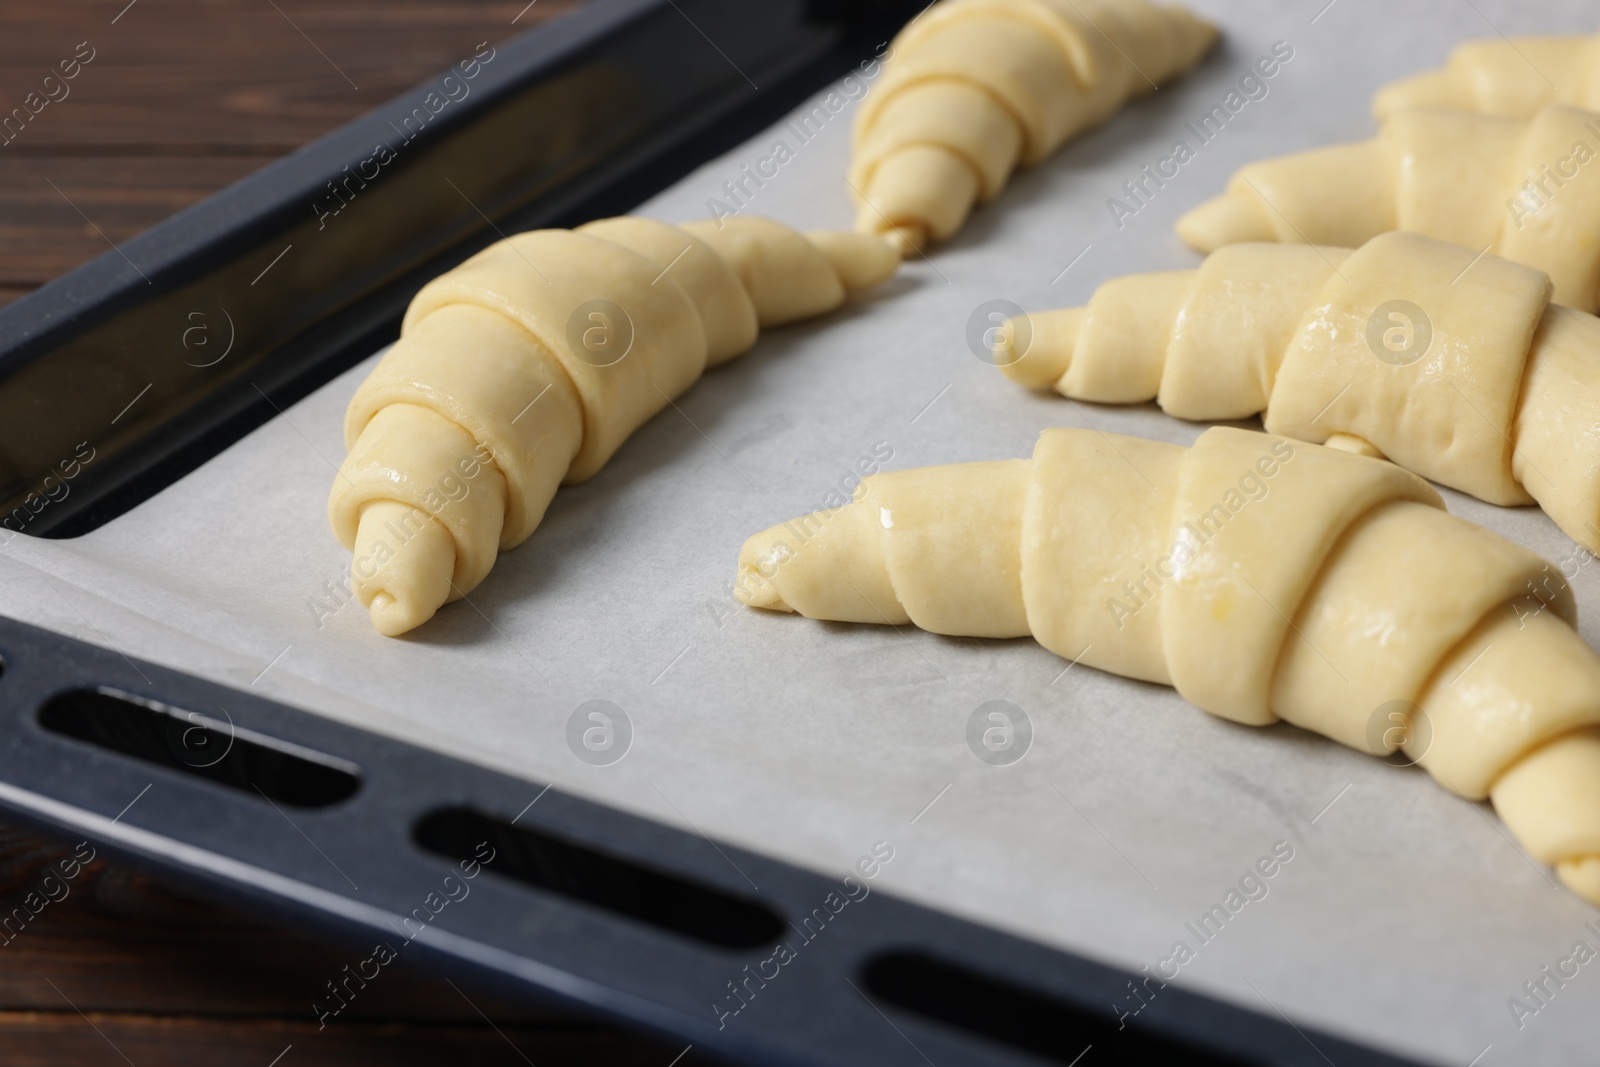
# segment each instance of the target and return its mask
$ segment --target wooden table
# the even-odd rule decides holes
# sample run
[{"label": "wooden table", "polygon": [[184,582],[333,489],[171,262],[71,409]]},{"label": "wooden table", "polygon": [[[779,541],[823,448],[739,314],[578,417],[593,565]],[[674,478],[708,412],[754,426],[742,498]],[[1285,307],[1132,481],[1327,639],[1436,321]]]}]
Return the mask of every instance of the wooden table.
[{"label": "wooden table", "polygon": [[[0,124],[0,303],[17,297],[202,198],[472,54],[477,43],[497,41],[570,10],[579,0],[250,0],[52,0],[0,5],[0,121],[18,107],[29,117]],[[62,78],[61,62],[92,54],[70,80]],[[35,93],[36,116],[26,102]]]},{"label": "wooden table", "polygon": [[[320,1029],[311,1004],[347,966],[364,958],[371,946],[328,944],[199,902],[99,858],[70,881],[46,878],[74,855],[73,845],[48,843],[15,829],[0,827],[0,916],[12,920],[0,937],[0,1063],[7,1067],[141,1067],[226,1064],[253,1067],[400,1067],[449,1064],[517,1067],[571,1064],[667,1067],[683,1049],[494,997],[475,987],[405,970],[399,960],[353,997],[339,1017]],[[676,1065],[704,1064],[695,1051]]]},{"label": "wooden table", "polygon": [[[495,42],[569,9],[582,0],[132,0],[50,0],[0,5],[0,303],[8,302],[472,53],[479,41]],[[207,905],[99,858],[65,886],[66,896],[0,933],[0,1067],[238,1064],[260,1067],[443,1064],[633,1064],[668,1067],[683,1050],[581,1020],[493,998],[479,989],[400,969],[388,969],[320,1031],[310,1004],[358,953]],[[72,843],[48,843],[17,829],[0,827],[0,919],[62,890],[42,880],[73,853]],[[677,1061],[679,1067],[703,1061],[695,1050]]]}]

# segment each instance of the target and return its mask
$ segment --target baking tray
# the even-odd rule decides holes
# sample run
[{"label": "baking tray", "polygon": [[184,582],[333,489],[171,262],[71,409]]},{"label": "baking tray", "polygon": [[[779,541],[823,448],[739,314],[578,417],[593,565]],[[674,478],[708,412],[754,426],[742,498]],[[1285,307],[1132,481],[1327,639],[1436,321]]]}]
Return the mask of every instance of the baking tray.
[{"label": "baking tray", "polygon": [[[321,516],[346,402],[417,284],[503,232],[629,209],[684,220],[726,205],[804,226],[847,226],[848,109],[872,84],[866,61],[915,6],[695,3],[604,2],[497,49],[464,100],[449,105],[331,220],[324,187],[438,84],[420,89],[0,313],[0,405],[12,499],[49,499],[0,552],[0,705],[11,719],[0,761],[0,802],[18,814],[245,901],[352,937],[352,970],[375,967],[373,942],[641,1025],[742,1061],[785,1063],[988,1063],[1171,1059],[1255,1063],[1563,1063],[1593,1047],[1600,1021],[1580,979],[1517,1030],[1505,1003],[1588,932],[1594,914],[1511,846],[1487,810],[1451,798],[1424,779],[1284,726],[1254,731],[1203,716],[1167,690],[1068,666],[1027,641],[986,642],[764,615],[738,607],[727,589],[744,535],[812,508],[867,468],[1025,455],[1045,425],[1091,425],[1186,443],[1200,431],[1146,408],[1106,409],[1021,393],[966,348],[973,313],[995,297],[1038,308],[1080,302],[1108,275],[1194,263],[1169,226],[1246,158],[1369,133],[1365,99],[1382,80],[1439,60],[1457,39],[1535,28],[1532,13],[1495,5],[1399,11],[1353,0],[1308,10],[1252,2],[1199,4],[1229,36],[1203,68],[1017,180],[950,245],[836,316],[772,333],[648,424],[591,483],[563,490],[539,532],[471,595],[407,640],[381,639],[335,588],[348,564]],[[1118,228],[1105,205],[1280,39],[1296,57],[1184,171]],[[1447,493],[1451,507],[1572,567],[1580,605],[1600,604],[1592,569],[1539,513],[1497,510]],[[1274,872],[1214,937],[1190,928],[1260,863]],[[996,759],[969,737],[999,700],[1018,725],[1015,759]],[[786,139],[796,151],[775,176],[730,205],[727,188]],[[1181,939],[1198,951],[1165,986],[1147,978]],[[1576,5],[1545,5],[1537,29],[1587,29]],[[327,251],[303,238],[355,233]]]}]

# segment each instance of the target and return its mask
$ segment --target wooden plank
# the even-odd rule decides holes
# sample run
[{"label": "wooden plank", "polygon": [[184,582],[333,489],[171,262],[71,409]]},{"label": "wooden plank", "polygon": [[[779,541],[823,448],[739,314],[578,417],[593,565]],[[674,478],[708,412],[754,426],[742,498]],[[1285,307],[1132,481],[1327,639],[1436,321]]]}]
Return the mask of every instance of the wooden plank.
[{"label": "wooden plank", "polygon": [[[228,1016],[269,1015],[313,1021],[312,1000],[330,1004],[325,983],[343,979],[345,966],[356,967],[369,956],[369,945],[332,946],[214,907],[99,859],[68,880],[74,849],[41,841],[28,833],[0,826],[0,919],[8,921],[0,929],[0,1009],[59,1010],[69,1001],[85,1011],[150,1012]],[[430,1021],[477,1020],[477,1011],[445,983],[413,973],[403,953],[354,996],[338,1018]],[[563,1018],[561,1014],[524,1005],[508,1004],[471,989],[467,994],[500,1019],[531,1023]]]},{"label": "wooden plank", "polygon": [[[456,63],[525,29],[571,10],[583,0],[455,0],[397,0],[381,4],[352,0],[188,0],[135,0],[55,0],[44,4],[0,4],[0,304],[44,283],[146,228]],[[64,61],[76,76],[65,80]]]},{"label": "wooden plank", "polygon": [[[253,1067],[436,1067],[443,1064],[470,1064],[476,1067],[512,1067],[604,1064],[608,1067],[668,1067],[679,1050],[610,1032],[582,1028],[533,1030],[518,1027],[410,1026],[371,1024],[328,1027],[320,1032],[313,1026],[272,1021],[219,1020],[69,1013],[0,1013],[0,1043],[6,1067],[124,1067],[157,1063],[169,1067],[213,1067],[217,1064],[238,1064]],[[690,1067],[699,1058],[692,1051],[676,1062],[676,1067]]]},{"label": "wooden plank", "polygon": [[8,113],[35,91],[46,101],[44,78],[80,52],[93,58],[55,94],[67,93],[59,103],[46,103],[14,143],[34,145],[254,144],[290,150],[473,54],[480,41],[492,44],[577,6],[577,0],[539,0],[513,25],[526,0],[401,0],[380,4],[350,0],[186,0],[137,0],[113,26],[110,21],[127,0],[54,0],[50,3],[0,5],[0,112]]},{"label": "wooden plank", "polygon": [[264,159],[251,156],[212,156],[182,159],[79,155],[10,157],[0,152],[0,286],[25,292],[125,240],[262,166]]},{"label": "wooden plank", "polygon": [[[97,857],[79,870],[73,848],[0,825],[0,921],[0,972],[0,1061],[8,1067],[26,1064],[74,1065],[124,1062],[84,1019],[85,1015],[134,1062],[176,1064],[230,1062],[266,1064],[289,1043],[296,1044],[294,1064],[524,1063],[495,1031],[498,1027],[535,1063],[644,1063],[664,1067],[680,1049],[573,1017],[572,1013],[506,999],[468,983],[452,982],[416,970],[402,955],[349,997],[339,1014],[322,1019],[311,1005],[332,1006],[325,987],[369,955],[363,948],[331,945],[199,901]],[[704,1063],[691,1053],[678,1067]]]}]

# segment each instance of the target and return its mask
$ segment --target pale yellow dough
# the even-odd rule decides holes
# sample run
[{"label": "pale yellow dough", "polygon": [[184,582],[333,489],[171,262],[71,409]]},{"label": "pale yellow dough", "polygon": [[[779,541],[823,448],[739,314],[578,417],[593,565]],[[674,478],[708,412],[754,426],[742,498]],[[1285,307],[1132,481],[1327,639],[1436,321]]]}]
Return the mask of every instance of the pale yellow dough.
[{"label": "pale yellow dough", "polygon": [[1177,233],[1188,245],[1203,253],[1237,242],[1270,241],[1354,247],[1387,230],[1406,230],[1507,258],[1550,274],[1556,302],[1593,313],[1600,293],[1600,147],[1600,114],[1562,105],[1548,105],[1524,120],[1445,109],[1411,109],[1389,115],[1375,140],[1336,145],[1250,164],[1233,175],[1224,194],[1195,208],[1177,221]]},{"label": "pale yellow dough", "polygon": [[1490,799],[1517,840],[1577,892],[1600,905],[1600,659],[1575,632],[1573,595],[1551,566],[1527,551],[1447,512],[1427,482],[1387,462],[1252,431],[1213,427],[1192,448],[1071,428],[1045,431],[1031,459],[955,465],[881,474],[865,479],[851,504],[776,526],[749,539],[741,551],[735,592],[748,604],[827,620],[916,625],[942,634],[1004,638],[1030,635],[1059,656],[1116,673],[1175,686],[1184,697],[1212,714],[1254,726],[1284,720],[1379,756],[1401,746],[1446,788],[1472,800]]},{"label": "pale yellow dough", "polygon": [[412,629],[483,581],[500,551],[515,547],[534,532],[559,485],[592,477],[631,433],[694,383],[705,368],[738,356],[754,343],[759,329],[831,311],[852,291],[876,284],[896,271],[899,253],[881,238],[856,233],[801,234],[770,220],[751,217],[675,225],[624,216],[592,222],[576,230],[536,230],[498,242],[422,288],[406,312],[401,337],[357,390],[346,412],[345,437],[349,452],[329,493],[329,518],[339,542],[353,551],[353,589],[379,631],[392,637]]},{"label": "pale yellow dough", "polygon": [[1216,30],[1182,7],[1139,0],[943,0],[924,11],[894,38],[881,80],[863,100],[854,128],[854,152],[848,179],[858,204],[858,229],[894,239],[905,251],[943,240],[960,228],[974,204],[996,196],[1018,163],[1033,164],[1046,158],[1070,138],[1105,120],[1128,100],[1147,93],[1193,66],[1216,41]]},{"label": "pale yellow dough", "polygon": [[1445,67],[1392,82],[1374,96],[1373,113],[1380,121],[1401,110],[1419,107],[1447,107],[1494,115],[1526,118],[1548,103],[1560,103],[1593,109],[1600,106],[1600,36],[1551,36],[1472,41],[1454,48]]},{"label": "pale yellow dough", "polygon": [[1007,323],[998,334],[996,361],[1011,378],[1033,387],[1050,387],[1074,399],[1113,403],[1156,402],[1171,415],[1197,421],[1239,419],[1262,413],[1266,430],[1355,453],[1388,458],[1414,472],[1501,506],[1538,502],[1571,538],[1600,554],[1600,322],[1594,315],[1550,303],[1550,282],[1544,274],[1506,260],[1406,232],[1379,235],[1357,250],[1303,245],[1239,244],[1216,250],[1198,270],[1127,276],[1102,284],[1086,307],[1047,311]]}]

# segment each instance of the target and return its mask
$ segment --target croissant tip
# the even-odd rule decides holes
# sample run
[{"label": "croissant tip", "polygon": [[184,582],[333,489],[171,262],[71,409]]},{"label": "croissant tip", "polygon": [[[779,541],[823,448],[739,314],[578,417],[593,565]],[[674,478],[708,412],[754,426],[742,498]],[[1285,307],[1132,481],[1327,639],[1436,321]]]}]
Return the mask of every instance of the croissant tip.
[{"label": "croissant tip", "polygon": [[373,627],[385,636],[396,637],[416,628],[433,615],[434,611],[420,612],[415,606],[396,597],[386,590],[379,590],[367,604]]},{"label": "croissant tip", "polygon": [[1563,884],[1569,889],[1592,904],[1600,907],[1600,855],[1590,855],[1559,862],[1555,867],[1556,874]]},{"label": "croissant tip", "polygon": [[1193,33],[1196,57],[1203,55],[1220,40],[1221,34],[1220,28],[1214,23],[1190,11],[1188,14]]},{"label": "croissant tip", "polygon": [[773,611],[792,612],[793,610],[783,599],[773,584],[759,574],[756,567],[741,563],[738,578],[735,584],[736,595],[740,601],[750,607]]},{"label": "croissant tip", "polygon": [[1374,121],[1381,125],[1398,112],[1404,110],[1411,105],[1408,99],[1408,92],[1403,85],[1393,84],[1380,89],[1374,96],[1371,105],[1371,111]]},{"label": "croissant tip", "polygon": [[852,292],[872,287],[892,276],[900,266],[902,257],[897,247],[880,233],[840,231],[811,231],[805,235],[829,260],[845,289]]},{"label": "croissant tip", "polygon": [[776,527],[749,538],[741,548],[734,590],[736,597],[747,606],[773,611],[790,612],[794,610],[782,597],[772,579],[776,577],[778,566],[792,554],[780,533],[781,527]]},{"label": "croissant tip", "polygon": [[929,236],[926,228],[914,223],[903,223],[895,226],[886,233],[880,234],[902,260],[922,253],[929,242]]},{"label": "croissant tip", "polygon": [[1467,105],[1450,70],[1446,68],[1413,75],[1385,85],[1372,98],[1372,112],[1376,121],[1382,123],[1398,112],[1415,108],[1438,107],[1463,107]]},{"label": "croissant tip", "polygon": [[997,332],[992,359],[1006,377],[1029,388],[1043,390],[1057,385],[1071,365],[1079,333],[1087,317],[1087,307],[1026,314],[1008,319]]},{"label": "croissant tip", "polygon": [[1225,194],[1205,202],[1184,214],[1175,225],[1176,234],[1189,248],[1207,255],[1225,245],[1248,241],[1272,241],[1274,235],[1252,202],[1245,198],[1231,194]]}]

